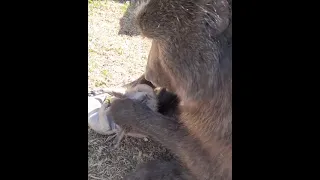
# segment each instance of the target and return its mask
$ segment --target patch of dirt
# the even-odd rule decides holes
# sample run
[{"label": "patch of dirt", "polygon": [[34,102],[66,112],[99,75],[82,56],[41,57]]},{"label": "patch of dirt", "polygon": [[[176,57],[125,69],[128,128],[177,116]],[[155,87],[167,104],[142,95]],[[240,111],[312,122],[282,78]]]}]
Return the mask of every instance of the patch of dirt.
[{"label": "patch of dirt", "polygon": [[[89,3],[88,42],[88,53],[89,57],[88,66],[88,90],[104,87],[120,86],[137,78],[144,72],[149,50],[151,45],[151,41],[140,36],[135,36],[119,35],[120,27],[120,20],[126,11],[126,4],[119,3],[112,1],[93,1],[97,3]],[[132,21],[124,21],[123,24],[127,24]]]},{"label": "patch of dirt", "polygon": [[[135,27],[132,27],[132,19],[128,8],[128,4],[111,1],[89,1],[88,8],[89,17],[88,28],[88,91],[96,89],[100,89],[106,87],[119,87],[134,80],[140,76],[144,71],[151,43],[149,39],[144,39],[138,35]],[[111,142],[107,142],[107,136],[99,135],[88,128],[88,179],[92,180],[97,179],[117,180],[123,178],[126,174],[134,169],[136,165],[153,159],[168,159],[172,158],[171,154],[163,147],[150,139],[146,143],[143,139],[131,138],[125,138],[121,143],[120,147],[115,150],[111,150]],[[121,20],[121,28],[120,25],[120,18]],[[134,35],[129,36],[125,34]]]}]

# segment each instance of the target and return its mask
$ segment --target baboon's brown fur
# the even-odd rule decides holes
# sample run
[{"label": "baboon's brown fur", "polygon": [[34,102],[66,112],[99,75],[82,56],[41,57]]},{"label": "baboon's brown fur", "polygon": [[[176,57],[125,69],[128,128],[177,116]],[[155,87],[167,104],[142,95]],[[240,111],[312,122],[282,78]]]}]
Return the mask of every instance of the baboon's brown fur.
[{"label": "baboon's brown fur", "polygon": [[[232,56],[231,1],[223,0],[148,0],[142,4],[137,16],[137,23],[142,35],[153,40],[144,78],[156,86],[164,87],[176,94],[181,101],[178,108],[179,114],[176,121],[173,116],[169,117],[149,110],[142,105],[130,99],[123,99],[114,101],[111,106],[112,115],[117,124],[134,126],[154,139],[160,142],[178,156],[183,168],[175,166],[164,168],[159,173],[159,167],[163,167],[160,162],[137,170],[129,179],[133,179],[137,176],[141,179],[194,179],[205,180],[212,179],[217,180],[232,179]],[[193,177],[183,176],[182,168],[188,171]],[[175,172],[176,176],[167,176],[168,172]]]}]

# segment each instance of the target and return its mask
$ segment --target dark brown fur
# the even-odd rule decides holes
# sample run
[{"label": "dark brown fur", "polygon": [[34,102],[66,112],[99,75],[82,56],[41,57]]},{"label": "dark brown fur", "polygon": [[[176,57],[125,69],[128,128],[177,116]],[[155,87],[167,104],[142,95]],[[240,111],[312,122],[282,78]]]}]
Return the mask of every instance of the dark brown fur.
[{"label": "dark brown fur", "polygon": [[[177,121],[173,118],[149,110],[141,104],[129,99],[125,99],[114,101],[111,106],[112,115],[117,124],[138,127],[140,131],[159,141],[177,155],[183,168],[164,168],[162,174],[150,166],[138,169],[131,177],[140,174],[140,179],[149,179],[143,172],[147,171],[155,176],[150,179],[166,179],[165,175],[173,169],[178,170],[186,169],[192,174],[194,178],[186,177],[181,179],[217,180],[232,179],[232,53],[231,4],[224,0],[152,0],[138,13],[137,22],[143,35],[153,40],[149,56],[145,77],[156,86],[164,87],[175,93],[181,101]],[[161,166],[161,162],[154,162],[153,167]]]}]

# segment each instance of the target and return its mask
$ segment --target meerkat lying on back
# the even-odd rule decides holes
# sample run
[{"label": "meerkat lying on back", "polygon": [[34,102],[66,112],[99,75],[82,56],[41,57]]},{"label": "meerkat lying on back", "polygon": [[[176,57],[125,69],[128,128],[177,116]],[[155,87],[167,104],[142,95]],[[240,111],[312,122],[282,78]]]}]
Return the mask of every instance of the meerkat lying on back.
[{"label": "meerkat lying on back", "polygon": [[[142,138],[146,138],[146,136],[142,134],[137,132],[133,129],[128,130],[121,127],[115,124],[112,119],[108,114],[109,110],[110,102],[105,103],[103,102],[101,107],[98,112],[98,120],[89,120],[89,126],[95,131],[100,134],[111,134],[116,133],[114,137],[115,137],[114,142],[114,148],[117,148],[125,135],[135,137]],[[158,102],[157,97],[152,87],[145,84],[139,84],[132,88],[126,90],[122,89],[116,89],[106,90],[106,94],[107,93],[117,98],[128,98],[136,100],[144,104],[152,110],[157,112],[158,108]]]}]

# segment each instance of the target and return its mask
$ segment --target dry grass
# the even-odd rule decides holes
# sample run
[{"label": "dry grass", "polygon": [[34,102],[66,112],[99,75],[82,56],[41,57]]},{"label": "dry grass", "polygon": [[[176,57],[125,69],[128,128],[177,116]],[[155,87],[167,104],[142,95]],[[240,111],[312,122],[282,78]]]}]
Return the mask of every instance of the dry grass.
[{"label": "dry grass", "polygon": [[[147,58],[150,46],[150,40],[141,38],[140,36],[135,36],[131,37],[126,35],[118,35],[125,33],[135,34],[136,29],[132,25],[130,15],[126,18],[122,18],[127,9],[127,5],[113,1],[93,1],[89,0],[88,11],[89,15],[88,30],[89,41],[88,58],[88,90],[99,89],[103,87],[113,87],[120,86],[133,80],[138,77],[143,73]],[[167,150],[151,140],[146,142],[142,139],[130,138],[123,140],[119,148],[115,150],[110,150],[111,142],[107,142],[107,137],[102,135],[97,134],[88,128],[88,179],[103,179],[114,180],[121,179],[127,173],[134,169],[137,164],[153,159],[167,159],[172,157]],[[119,21],[122,17],[121,26]]]},{"label": "dry grass", "polygon": [[133,80],[143,73],[151,43],[149,39],[143,39],[139,36],[135,36],[131,37],[126,35],[118,35],[120,28],[120,19],[126,11],[126,5],[112,1],[93,1],[96,3],[89,3],[89,24],[88,31],[89,47],[88,78],[89,84],[88,86],[89,90],[96,88],[115,86],[120,86]]}]

